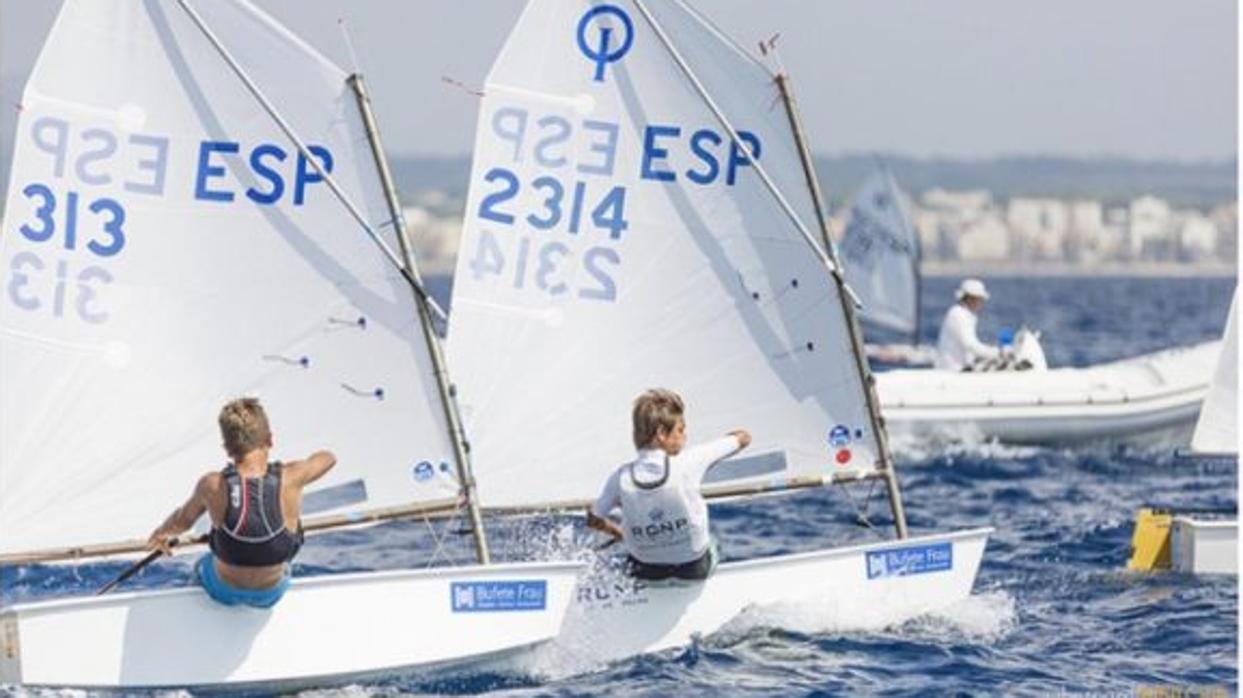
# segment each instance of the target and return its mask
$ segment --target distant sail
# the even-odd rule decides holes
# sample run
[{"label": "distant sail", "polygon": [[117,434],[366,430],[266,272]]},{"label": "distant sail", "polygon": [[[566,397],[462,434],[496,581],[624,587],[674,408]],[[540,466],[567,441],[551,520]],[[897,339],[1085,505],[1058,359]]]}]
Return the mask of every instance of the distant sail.
[{"label": "distant sail", "polygon": [[[530,2],[489,74],[480,111],[470,192],[455,282],[448,360],[457,378],[484,505],[516,505],[593,497],[611,469],[633,456],[630,420],[631,401],[644,389],[659,386],[677,390],[687,399],[690,441],[707,440],[739,426],[751,429],[756,439],[748,453],[795,475],[865,475],[875,472],[879,452],[838,291],[829,274],[688,81],[633,2],[606,4],[580,1]],[[779,94],[770,74],[680,1],[644,3],[812,232],[816,230],[814,210]]]},{"label": "distant sail", "polygon": [[1223,340],[1217,367],[1213,377],[1209,392],[1204,401],[1191,443],[1191,449],[1194,453],[1213,454],[1238,454],[1238,338],[1237,307],[1238,293],[1236,289],[1230,308],[1223,335]]},{"label": "distant sail", "polygon": [[840,247],[840,251],[848,282],[863,303],[861,317],[867,323],[905,334],[918,335],[919,250],[917,233],[908,215],[905,199],[889,170],[880,169],[868,178],[857,193]]},{"label": "distant sail", "polygon": [[[411,291],[185,15],[170,3],[121,0],[67,0],[24,91],[0,251],[0,553],[142,538],[187,496],[199,475],[226,462],[215,420],[224,400],[257,394],[269,409],[278,456],[298,459],[321,447],[332,448],[341,460],[324,487],[364,479],[367,508],[456,495],[451,449]],[[342,71],[247,2],[202,2],[196,8],[348,192],[380,223],[388,218],[357,106]]]}]

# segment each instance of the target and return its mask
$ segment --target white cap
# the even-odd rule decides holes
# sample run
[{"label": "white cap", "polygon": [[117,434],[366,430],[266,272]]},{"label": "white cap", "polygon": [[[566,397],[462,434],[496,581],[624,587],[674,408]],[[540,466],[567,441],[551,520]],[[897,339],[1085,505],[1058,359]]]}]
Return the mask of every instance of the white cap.
[{"label": "white cap", "polygon": [[960,300],[968,296],[977,297],[987,300],[989,295],[985,286],[981,280],[973,278],[969,278],[962,281],[959,288],[956,292],[956,298]]}]

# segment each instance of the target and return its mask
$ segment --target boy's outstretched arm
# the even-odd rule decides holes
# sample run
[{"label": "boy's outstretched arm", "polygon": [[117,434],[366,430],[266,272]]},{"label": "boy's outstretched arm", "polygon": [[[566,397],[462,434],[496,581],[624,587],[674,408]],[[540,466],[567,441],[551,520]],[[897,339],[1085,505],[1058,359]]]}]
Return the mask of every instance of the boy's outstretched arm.
[{"label": "boy's outstretched arm", "polygon": [[299,486],[304,486],[317,480],[334,467],[337,461],[336,457],[331,451],[321,450],[314,453],[306,459],[290,464],[288,471],[290,478]]}]

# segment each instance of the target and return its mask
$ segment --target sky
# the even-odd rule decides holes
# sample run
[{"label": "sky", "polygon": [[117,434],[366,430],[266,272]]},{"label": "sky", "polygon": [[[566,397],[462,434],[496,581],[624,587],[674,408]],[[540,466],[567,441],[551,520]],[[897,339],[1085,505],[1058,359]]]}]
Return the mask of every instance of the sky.
[{"label": "sky", "polygon": [[[793,80],[813,148],[821,154],[878,153],[927,157],[986,158],[1006,155],[1121,156],[1139,159],[1223,159],[1236,157],[1238,139],[1238,12],[1235,0],[1042,0],[1034,3],[979,0],[691,0],[744,47],[778,33],[780,51]],[[477,99],[442,78],[479,87],[524,3],[518,0],[257,0],[258,4],[346,69],[354,66],[337,21],[344,18],[372,92],[390,155],[457,156],[471,152]],[[23,84],[60,3],[56,0],[0,0],[0,109],[14,109]],[[6,115],[2,146],[7,153],[12,119]]]}]

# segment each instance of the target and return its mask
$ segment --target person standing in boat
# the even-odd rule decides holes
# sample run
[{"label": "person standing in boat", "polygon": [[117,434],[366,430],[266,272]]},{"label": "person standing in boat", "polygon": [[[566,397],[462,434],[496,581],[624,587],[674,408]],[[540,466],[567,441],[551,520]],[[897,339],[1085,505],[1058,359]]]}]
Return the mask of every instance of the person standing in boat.
[{"label": "person standing in boat", "polygon": [[325,475],[337,462],[333,453],[322,449],[304,460],[287,463],[269,462],[272,438],[267,416],[257,398],[241,398],[225,404],[218,417],[224,447],[231,461],[223,470],[210,472],[200,478],[188,500],[176,510],[149,536],[148,549],[171,553],[170,539],[189,529],[205,511],[212,522],[209,540],[211,552],[201,556],[194,569],[200,582],[212,599],[223,604],[265,608],[273,606],[289,587],[290,564],[304,540],[300,519],[303,487]]},{"label": "person standing in boat", "polygon": [[938,338],[938,353],[934,368],[953,371],[973,370],[980,362],[999,359],[1002,355],[1000,348],[980,342],[977,336],[978,315],[983,309],[990,295],[980,279],[969,278],[962,281],[956,293],[957,302],[949,308],[945,315]]},{"label": "person standing in boat", "polygon": [[[700,492],[702,479],[712,465],[748,446],[752,438],[746,430],[738,429],[720,438],[685,450],[686,432],[683,400],[670,390],[647,390],[636,399],[632,413],[633,439],[637,452],[636,459],[621,466],[609,476],[599,497],[588,511],[588,526],[608,533],[626,542],[628,549],[627,569],[632,576],[648,580],[680,579],[701,581],[709,576],[717,563],[717,550],[709,534],[708,508]],[[618,508],[621,512],[621,527],[607,517]]]}]

